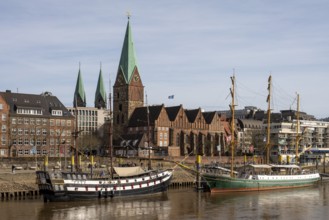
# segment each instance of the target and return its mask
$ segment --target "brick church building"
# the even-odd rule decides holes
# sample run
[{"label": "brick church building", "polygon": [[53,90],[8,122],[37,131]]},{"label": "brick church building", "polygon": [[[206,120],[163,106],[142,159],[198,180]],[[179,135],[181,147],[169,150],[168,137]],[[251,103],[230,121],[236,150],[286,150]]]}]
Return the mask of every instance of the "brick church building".
[{"label": "brick church building", "polygon": [[[137,63],[131,28],[130,21],[128,20],[125,36],[115,82],[113,86],[113,133],[115,154],[125,156],[147,156],[150,151],[152,156],[179,156],[200,154],[208,156],[217,156],[226,151],[228,146],[227,141],[230,135],[229,126],[225,118],[215,111],[211,112],[204,112],[200,108],[190,110],[184,109],[183,105],[167,107],[163,105],[145,105],[144,98],[144,87]],[[151,149],[149,152],[149,145]]]}]

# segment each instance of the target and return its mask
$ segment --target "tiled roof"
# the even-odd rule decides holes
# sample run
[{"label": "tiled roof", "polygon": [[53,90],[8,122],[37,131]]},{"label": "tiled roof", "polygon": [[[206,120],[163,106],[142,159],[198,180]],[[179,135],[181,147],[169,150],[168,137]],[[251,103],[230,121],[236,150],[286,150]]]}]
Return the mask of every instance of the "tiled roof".
[{"label": "tiled roof", "polygon": [[216,111],[212,112],[204,112],[202,113],[205,120],[207,124],[210,124],[213,120],[215,116],[217,113]]},{"label": "tiled roof", "polygon": [[179,106],[165,107],[166,111],[170,121],[174,121],[176,118],[179,112],[179,111],[182,107],[182,105]]},{"label": "tiled roof", "polygon": [[63,116],[73,117],[69,111],[67,109],[60,101],[57,97],[48,92],[42,93],[41,95],[29,94],[18,93],[6,92],[0,92],[0,94],[5,100],[8,105],[9,105],[11,114],[16,114],[16,110],[18,107],[29,108],[42,109],[43,113],[43,116],[51,116],[51,110],[62,110],[63,114]]},{"label": "tiled roof", "polygon": [[192,110],[185,110],[186,115],[190,123],[191,121],[191,123],[195,122],[195,120],[197,116],[200,111],[200,109],[194,109]]},{"label": "tiled roof", "polygon": [[147,126],[147,120],[148,122],[147,113],[147,108],[149,108],[149,119],[150,125],[153,125],[155,120],[157,120],[159,116],[161,111],[164,106],[162,105],[158,105],[156,106],[152,106],[146,107],[148,106],[140,107],[136,108],[131,116],[130,120],[129,121],[129,127],[146,126]]}]

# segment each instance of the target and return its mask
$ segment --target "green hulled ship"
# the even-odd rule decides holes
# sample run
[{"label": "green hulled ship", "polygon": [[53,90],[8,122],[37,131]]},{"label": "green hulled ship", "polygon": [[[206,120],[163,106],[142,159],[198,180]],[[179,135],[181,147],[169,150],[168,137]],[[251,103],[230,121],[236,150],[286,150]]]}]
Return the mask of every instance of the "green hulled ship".
[{"label": "green hulled ship", "polygon": [[[235,123],[234,115],[235,101],[234,103],[235,91],[235,76],[231,77],[232,85],[231,90],[232,102],[230,106],[232,116],[231,121],[231,167],[230,172],[223,172],[223,168],[217,167],[215,166],[206,168],[201,172],[201,176],[206,182],[207,187],[209,188],[211,192],[221,192],[244,191],[254,191],[267,190],[291,188],[311,186],[320,180],[320,176],[318,172],[314,172],[303,170],[298,165],[278,165],[258,164],[254,164],[243,167],[239,172],[233,171],[234,161],[234,148],[235,144],[234,135],[234,127]],[[267,154],[266,160],[269,164],[269,149],[271,148],[270,137],[270,120],[271,110],[270,106],[271,94],[271,75],[268,80],[268,88],[269,94],[267,98],[268,105],[267,118],[267,142],[266,146]],[[298,131],[299,123],[297,122],[296,155],[298,155],[298,150],[299,140]],[[297,96],[297,112],[299,112],[299,96]],[[299,118],[297,114],[297,120],[298,121]]]}]

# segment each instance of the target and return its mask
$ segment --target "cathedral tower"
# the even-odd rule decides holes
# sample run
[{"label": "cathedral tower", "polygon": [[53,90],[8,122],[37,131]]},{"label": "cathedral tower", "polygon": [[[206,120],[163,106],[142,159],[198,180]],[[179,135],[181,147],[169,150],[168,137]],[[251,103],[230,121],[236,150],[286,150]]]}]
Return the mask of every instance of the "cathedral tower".
[{"label": "cathedral tower", "polygon": [[[144,102],[144,87],[142,83],[138,68],[135,51],[132,35],[129,18],[128,17],[128,21],[123,45],[119,64],[116,79],[113,88],[113,115],[114,135],[121,135],[125,132],[129,120],[135,108],[143,106]],[[117,138],[116,136],[113,138]]]},{"label": "cathedral tower", "polygon": [[106,93],[105,89],[104,84],[102,73],[102,72],[101,68],[100,71],[97,86],[95,94],[95,108],[101,109],[105,109],[106,107],[107,100],[106,99]]},{"label": "cathedral tower", "polygon": [[82,79],[81,70],[80,72],[80,67],[79,65],[79,69],[77,81],[74,95],[73,106],[76,107],[86,107],[86,97],[83,83]]}]

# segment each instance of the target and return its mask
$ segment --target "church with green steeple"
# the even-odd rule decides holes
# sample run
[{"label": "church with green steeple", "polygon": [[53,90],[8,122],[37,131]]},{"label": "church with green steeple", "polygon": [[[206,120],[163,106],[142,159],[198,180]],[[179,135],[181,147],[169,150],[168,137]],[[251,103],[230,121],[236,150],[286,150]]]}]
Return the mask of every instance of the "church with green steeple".
[{"label": "church with green steeple", "polygon": [[86,107],[86,96],[83,83],[81,72],[80,66],[79,65],[79,69],[78,76],[76,86],[74,94],[73,105],[75,107]]},{"label": "church with green steeple", "polygon": [[106,103],[107,103],[105,87],[104,88],[104,83],[102,74],[102,70],[100,69],[97,85],[97,86],[95,94],[95,108],[102,109],[106,109]]},{"label": "church with green steeple", "polygon": [[121,135],[125,133],[125,129],[127,128],[130,117],[135,109],[144,105],[144,88],[139,72],[135,50],[134,43],[132,35],[131,27],[129,19],[128,20],[124,41],[122,48],[121,55],[116,78],[113,88],[113,124],[115,129],[114,132],[114,137],[117,134]]}]

